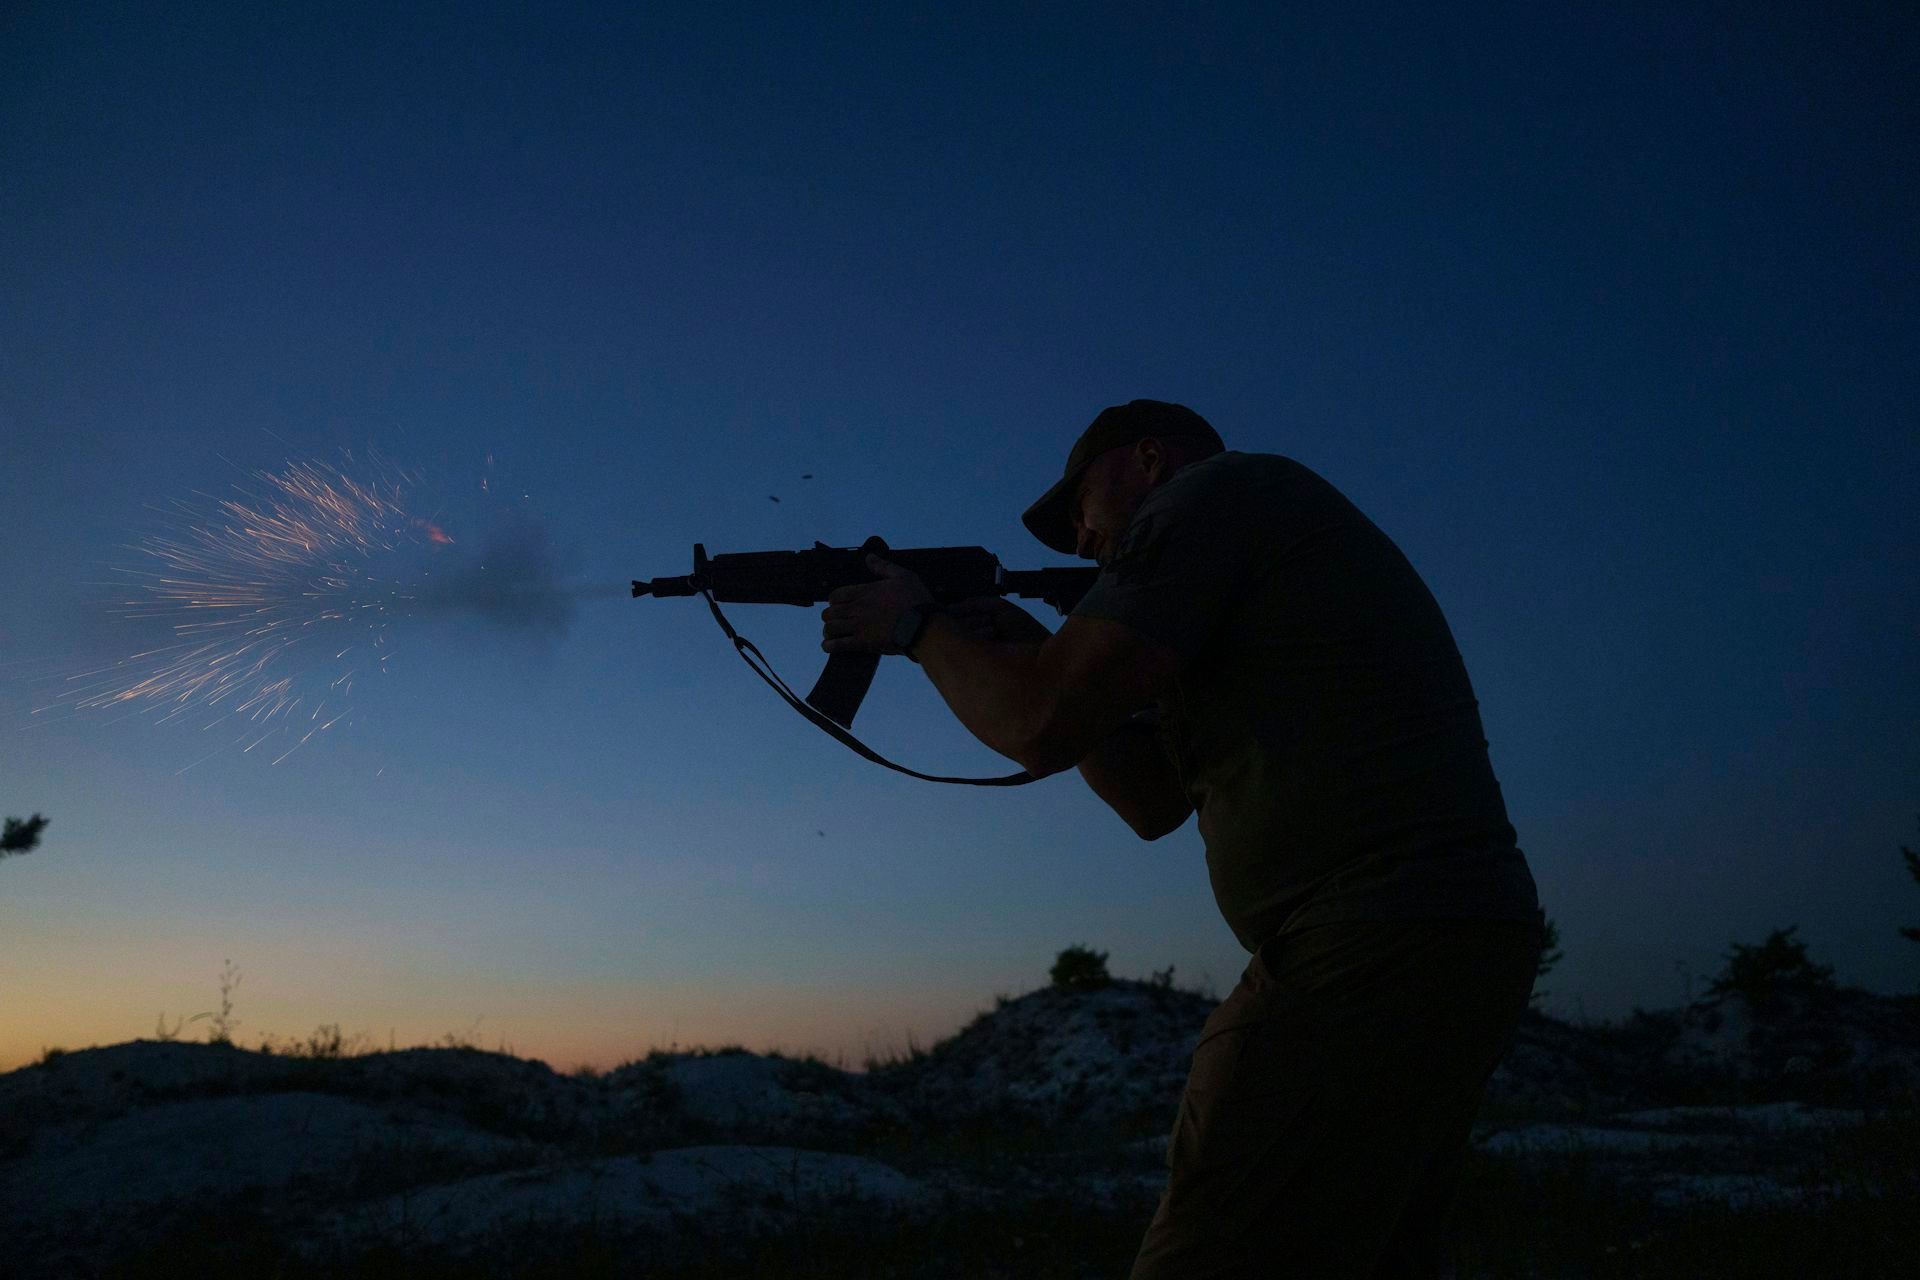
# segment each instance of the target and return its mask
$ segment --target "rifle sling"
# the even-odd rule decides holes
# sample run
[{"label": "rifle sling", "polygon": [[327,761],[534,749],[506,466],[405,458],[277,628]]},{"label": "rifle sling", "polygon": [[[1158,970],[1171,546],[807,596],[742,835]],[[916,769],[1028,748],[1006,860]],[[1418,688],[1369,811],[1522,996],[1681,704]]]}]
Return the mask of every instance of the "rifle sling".
[{"label": "rifle sling", "polygon": [[1017,786],[1035,781],[1034,777],[1025,771],[1000,777],[950,777],[925,774],[890,761],[797,697],[754,644],[736,631],[725,617],[710,591],[700,591],[720,627],[748,666],[795,710],[819,728],[858,754],[874,763],[914,778],[937,783],[984,786]]}]

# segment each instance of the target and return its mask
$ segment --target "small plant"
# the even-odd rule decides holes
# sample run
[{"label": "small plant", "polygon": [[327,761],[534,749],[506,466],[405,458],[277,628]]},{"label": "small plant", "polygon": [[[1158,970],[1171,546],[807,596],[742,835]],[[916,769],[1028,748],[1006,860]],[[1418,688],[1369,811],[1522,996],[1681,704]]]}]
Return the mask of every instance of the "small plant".
[{"label": "small plant", "polygon": [[1059,952],[1049,974],[1054,987],[1072,990],[1088,990],[1101,988],[1110,984],[1112,980],[1106,965],[1108,953],[1091,949],[1075,944]]},{"label": "small plant", "polygon": [[212,1013],[204,1011],[190,1016],[184,1015],[177,1019],[170,1027],[163,1010],[159,1015],[156,1030],[156,1038],[163,1043],[171,1043],[176,1042],[185,1026],[212,1017]]},{"label": "small plant", "polygon": [[284,1043],[272,1034],[263,1037],[260,1047],[261,1052],[285,1057],[319,1061],[341,1059],[371,1052],[371,1043],[364,1034],[358,1033],[351,1037],[344,1036],[338,1024],[322,1024],[303,1039],[294,1039]]},{"label": "small plant", "polygon": [[1548,917],[1545,922],[1536,968],[1535,987],[1531,997],[1531,1002],[1538,1002],[1551,993],[1537,985],[1544,978],[1563,957],[1563,953],[1558,950],[1559,936],[1556,923]]},{"label": "small plant", "polygon": [[1816,997],[1836,991],[1832,967],[1813,964],[1807,954],[1806,945],[1792,938],[1798,926],[1774,930],[1759,947],[1732,943],[1726,958],[1726,966],[1708,989],[1711,996],[1739,995],[1751,1006],[1759,1006],[1791,993]]},{"label": "small plant", "polygon": [[904,1052],[895,1045],[889,1044],[883,1054],[876,1054],[870,1045],[864,1055],[863,1068],[869,1072],[881,1071],[919,1062],[928,1056],[927,1050],[918,1044],[915,1034],[910,1028],[906,1034],[906,1047]]},{"label": "small plant", "polygon": [[239,1020],[233,1016],[233,994],[240,983],[242,974],[229,958],[224,961],[219,977],[220,1005],[218,1012],[202,1015],[209,1018],[208,1043],[220,1045],[229,1045],[233,1043],[232,1032],[239,1024]]},{"label": "small plant", "polygon": [[338,1023],[322,1025],[316,1028],[299,1047],[300,1056],[318,1060],[332,1060],[348,1056],[356,1046],[358,1036],[351,1041],[343,1035]]},{"label": "small plant", "polygon": [[463,1032],[447,1032],[430,1047],[452,1050],[465,1050],[479,1052],[485,1052],[479,1039],[480,1027],[484,1015],[476,1017],[468,1028]]}]

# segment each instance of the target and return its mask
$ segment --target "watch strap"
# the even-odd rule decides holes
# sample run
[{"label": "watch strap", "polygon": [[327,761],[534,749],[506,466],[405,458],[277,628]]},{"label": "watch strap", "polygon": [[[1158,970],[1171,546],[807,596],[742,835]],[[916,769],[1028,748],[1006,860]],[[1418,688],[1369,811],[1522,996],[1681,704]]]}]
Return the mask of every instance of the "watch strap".
[{"label": "watch strap", "polygon": [[919,660],[914,656],[913,649],[924,635],[932,616],[944,611],[944,606],[935,600],[914,605],[911,611],[918,618],[910,636],[901,647],[902,654],[917,664]]}]

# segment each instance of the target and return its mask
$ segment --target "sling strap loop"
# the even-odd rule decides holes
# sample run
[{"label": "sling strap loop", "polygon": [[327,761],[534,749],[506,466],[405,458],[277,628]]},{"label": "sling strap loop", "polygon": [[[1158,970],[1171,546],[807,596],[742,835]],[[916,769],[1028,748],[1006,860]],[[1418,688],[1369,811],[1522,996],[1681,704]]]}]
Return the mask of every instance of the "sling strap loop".
[{"label": "sling strap loop", "polygon": [[709,590],[700,591],[721,629],[750,668],[795,710],[817,727],[869,761],[914,778],[936,783],[983,786],[1018,786],[1036,781],[1033,775],[1025,771],[1000,777],[951,777],[925,774],[888,760],[799,698],[778,674],[757,647],[733,628]]}]

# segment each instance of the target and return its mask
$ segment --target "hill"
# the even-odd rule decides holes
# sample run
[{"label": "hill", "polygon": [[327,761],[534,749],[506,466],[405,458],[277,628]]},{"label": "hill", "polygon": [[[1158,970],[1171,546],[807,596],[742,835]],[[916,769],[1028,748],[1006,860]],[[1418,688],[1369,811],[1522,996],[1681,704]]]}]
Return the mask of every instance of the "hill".
[{"label": "hill", "polygon": [[[1121,1273],[1164,1181],[1165,1134],[1209,1000],[1165,985],[1123,981],[1095,990],[1044,989],[1003,1002],[927,1052],[859,1074],[812,1060],[731,1050],[655,1054],[602,1075],[559,1075],[543,1063],[462,1047],[345,1054],[337,1038],[279,1054],[219,1045],[142,1041],[62,1054],[0,1077],[0,1269],[36,1276],[216,1274],[1092,1275]],[[1899,1212],[1911,1247],[1920,1189],[1911,1158],[1920,1059],[1920,1001],[1841,991],[1821,1000],[1754,1008],[1735,996],[1592,1028],[1529,1013],[1493,1082],[1474,1142],[1483,1185],[1509,1186],[1578,1168],[1578,1200],[1616,1205],[1629,1235],[1679,1216]]]}]

